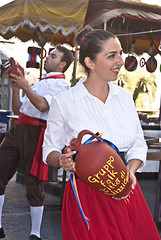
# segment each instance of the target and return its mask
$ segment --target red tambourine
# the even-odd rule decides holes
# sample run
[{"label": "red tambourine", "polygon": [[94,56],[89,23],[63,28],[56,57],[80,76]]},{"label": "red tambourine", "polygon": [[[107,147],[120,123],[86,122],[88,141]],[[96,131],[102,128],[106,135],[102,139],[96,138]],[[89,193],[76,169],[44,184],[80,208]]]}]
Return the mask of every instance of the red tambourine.
[{"label": "red tambourine", "polygon": [[10,57],[9,59],[10,65],[7,71],[7,74],[10,75],[11,73],[17,75],[18,75],[19,71],[21,71],[24,77],[25,73],[24,75],[24,70],[19,63],[15,61],[13,57]]},{"label": "red tambourine", "polygon": [[125,69],[128,71],[132,71],[136,70],[138,62],[137,64],[137,60],[135,56],[128,56],[125,60]]},{"label": "red tambourine", "polygon": [[156,70],[157,66],[157,60],[152,56],[147,60],[146,64],[146,68],[148,72],[152,73]]}]

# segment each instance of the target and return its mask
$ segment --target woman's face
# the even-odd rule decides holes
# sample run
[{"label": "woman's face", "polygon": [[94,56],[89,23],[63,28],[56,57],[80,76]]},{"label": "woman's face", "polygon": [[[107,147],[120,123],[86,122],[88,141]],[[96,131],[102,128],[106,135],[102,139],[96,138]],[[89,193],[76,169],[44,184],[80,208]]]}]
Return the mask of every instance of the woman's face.
[{"label": "woman's face", "polygon": [[107,82],[110,81],[114,81],[117,79],[120,69],[124,64],[122,56],[123,51],[122,50],[121,45],[118,39],[119,38],[110,38],[110,39],[104,42],[102,48],[103,50],[97,56],[94,62],[93,63],[93,67],[94,69],[92,70],[96,77],[97,77]]}]

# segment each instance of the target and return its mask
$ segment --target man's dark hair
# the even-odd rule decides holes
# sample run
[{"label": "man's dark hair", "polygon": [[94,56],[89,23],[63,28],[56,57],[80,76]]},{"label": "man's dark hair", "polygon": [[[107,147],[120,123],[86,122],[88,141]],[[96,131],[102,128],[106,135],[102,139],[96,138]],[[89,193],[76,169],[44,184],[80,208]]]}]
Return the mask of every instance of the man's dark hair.
[{"label": "man's dark hair", "polygon": [[65,47],[61,45],[58,45],[57,47],[56,45],[56,49],[64,54],[63,55],[63,56],[61,60],[62,62],[66,62],[66,66],[64,68],[62,72],[64,73],[68,68],[72,62],[73,60],[73,54],[70,50]]}]

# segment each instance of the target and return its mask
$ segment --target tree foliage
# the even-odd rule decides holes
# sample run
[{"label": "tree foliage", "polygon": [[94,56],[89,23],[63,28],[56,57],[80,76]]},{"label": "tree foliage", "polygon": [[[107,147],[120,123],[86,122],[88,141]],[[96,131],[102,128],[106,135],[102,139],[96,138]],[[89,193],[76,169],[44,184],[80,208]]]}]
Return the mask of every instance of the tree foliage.
[{"label": "tree foliage", "polygon": [[120,72],[119,77],[117,81],[117,84],[123,87],[133,94],[133,98],[137,109],[156,109],[155,105],[156,99],[157,88],[156,79],[155,73],[148,73],[148,72],[141,69],[138,69],[133,72],[123,71]]}]

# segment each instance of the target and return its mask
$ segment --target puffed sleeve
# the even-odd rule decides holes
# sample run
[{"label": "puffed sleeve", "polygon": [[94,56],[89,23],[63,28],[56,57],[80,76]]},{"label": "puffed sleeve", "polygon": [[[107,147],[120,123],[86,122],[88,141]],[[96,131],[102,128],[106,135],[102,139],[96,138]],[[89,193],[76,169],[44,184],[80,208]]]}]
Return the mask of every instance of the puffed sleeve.
[{"label": "puffed sleeve", "polygon": [[52,101],[48,116],[47,121],[47,126],[44,137],[43,148],[43,160],[46,164],[46,161],[47,157],[50,152],[55,151],[61,152],[65,145],[65,125],[61,109],[60,105],[58,102],[56,97],[54,97]]},{"label": "puffed sleeve", "polygon": [[42,96],[45,98],[49,105],[50,106],[53,96],[57,96],[56,95],[69,89],[69,83],[68,85],[67,80],[60,79],[58,80],[59,79],[55,80],[54,84],[53,85],[52,81],[49,81],[45,84],[48,84],[48,86],[46,86],[46,90],[44,95]]}]

